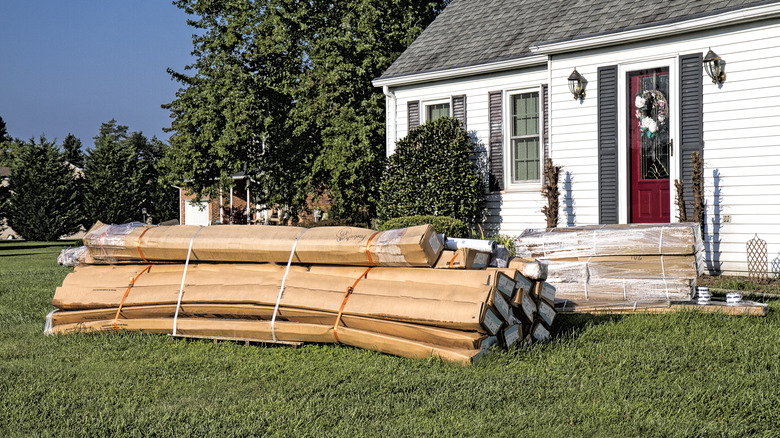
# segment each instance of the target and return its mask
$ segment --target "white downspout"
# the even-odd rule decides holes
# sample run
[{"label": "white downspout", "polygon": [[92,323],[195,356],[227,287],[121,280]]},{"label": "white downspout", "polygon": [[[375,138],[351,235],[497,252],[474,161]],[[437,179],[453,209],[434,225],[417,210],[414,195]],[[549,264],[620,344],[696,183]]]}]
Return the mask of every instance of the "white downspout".
[{"label": "white downspout", "polygon": [[397,138],[397,124],[396,126],[397,118],[396,110],[397,104],[397,99],[394,93],[390,89],[388,85],[383,85],[383,92],[386,97],[386,156],[390,156],[394,151]]}]

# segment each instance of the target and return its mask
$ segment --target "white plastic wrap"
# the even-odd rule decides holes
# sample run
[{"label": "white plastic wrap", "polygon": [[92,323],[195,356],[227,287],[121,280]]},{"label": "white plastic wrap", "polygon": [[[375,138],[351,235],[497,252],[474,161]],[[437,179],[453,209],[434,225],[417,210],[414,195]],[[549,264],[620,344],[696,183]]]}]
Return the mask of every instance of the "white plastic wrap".
[{"label": "white plastic wrap", "polygon": [[541,231],[528,230],[516,240],[516,250],[519,256],[539,258],[547,263],[548,271],[547,281],[557,288],[557,298],[575,300],[632,301],[643,302],[663,300],[691,300],[697,276],[703,272],[703,247],[698,223],[678,223],[674,224],[641,224],[582,226]]},{"label": "white plastic wrap", "polygon": [[81,246],[79,247],[62,249],[57,258],[58,265],[66,266],[71,267],[79,265],[86,262],[88,251],[86,246]]},{"label": "white plastic wrap", "polygon": [[529,257],[543,259],[623,255],[688,255],[700,253],[703,248],[699,225],[695,223],[674,223],[670,224],[637,224],[603,225],[556,228],[549,231],[543,230],[527,230],[516,239],[516,256]]},{"label": "white plastic wrap", "polygon": [[475,239],[459,238],[445,237],[445,249],[454,250],[462,248],[470,248],[478,251],[491,253],[496,250],[497,244],[495,241],[489,240]]}]

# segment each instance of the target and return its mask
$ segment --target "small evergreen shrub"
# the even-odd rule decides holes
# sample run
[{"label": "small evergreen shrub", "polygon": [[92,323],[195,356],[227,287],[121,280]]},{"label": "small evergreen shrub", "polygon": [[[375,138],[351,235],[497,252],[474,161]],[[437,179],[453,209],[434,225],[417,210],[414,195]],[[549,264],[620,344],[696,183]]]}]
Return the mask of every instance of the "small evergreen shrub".
[{"label": "small evergreen shrub", "polygon": [[379,227],[379,231],[384,231],[394,229],[403,228],[427,224],[431,224],[437,233],[445,235],[449,237],[469,237],[469,232],[468,228],[464,222],[460,220],[450,217],[425,215],[427,216],[408,216],[391,219],[385,222]]},{"label": "small evergreen shrub", "polygon": [[470,226],[483,222],[485,211],[485,188],[482,176],[470,158],[474,151],[474,145],[467,132],[459,121],[447,116],[414,128],[405,138],[398,141],[394,155],[390,156],[380,186],[380,201],[378,212],[380,222],[399,217],[422,215],[448,216],[461,220]]}]

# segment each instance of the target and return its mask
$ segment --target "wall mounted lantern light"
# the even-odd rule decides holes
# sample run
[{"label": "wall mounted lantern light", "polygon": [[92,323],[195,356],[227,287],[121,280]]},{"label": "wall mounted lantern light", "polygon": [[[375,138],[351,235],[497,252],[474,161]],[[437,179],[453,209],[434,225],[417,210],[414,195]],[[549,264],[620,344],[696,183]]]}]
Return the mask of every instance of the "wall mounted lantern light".
[{"label": "wall mounted lantern light", "polygon": [[586,94],[585,90],[587,83],[586,79],[575,69],[568,78],[568,82],[570,91],[573,95],[575,100],[583,100]]},{"label": "wall mounted lantern light", "polygon": [[710,77],[713,83],[719,84],[723,84],[726,79],[725,66],[726,62],[714,52],[710,49],[703,60],[704,69]]}]

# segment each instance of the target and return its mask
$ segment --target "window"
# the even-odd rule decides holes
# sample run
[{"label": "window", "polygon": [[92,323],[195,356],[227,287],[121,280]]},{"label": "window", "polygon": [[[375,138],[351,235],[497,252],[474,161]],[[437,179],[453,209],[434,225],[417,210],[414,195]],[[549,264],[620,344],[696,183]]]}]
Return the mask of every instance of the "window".
[{"label": "window", "polygon": [[450,103],[437,103],[433,104],[426,105],[426,122],[431,122],[438,119],[442,117],[446,117],[450,116]]},{"label": "window", "polygon": [[540,181],[540,109],[539,92],[527,92],[510,96],[511,113],[510,140],[511,148],[510,152],[511,182]]}]

